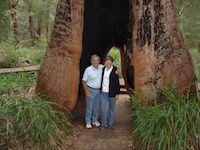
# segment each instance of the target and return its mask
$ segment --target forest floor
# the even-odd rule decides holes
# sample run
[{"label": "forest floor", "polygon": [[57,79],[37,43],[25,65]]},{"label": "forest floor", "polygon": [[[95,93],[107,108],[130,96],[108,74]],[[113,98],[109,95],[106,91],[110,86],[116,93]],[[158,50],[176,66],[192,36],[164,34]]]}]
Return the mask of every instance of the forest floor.
[{"label": "forest floor", "polygon": [[[72,123],[74,132],[73,135],[69,136],[65,148],[71,150],[132,150],[136,150],[134,147],[132,137],[132,126],[133,122],[131,117],[128,116],[131,114],[131,102],[130,98],[128,94],[120,94],[120,96],[118,100],[117,99],[115,114],[114,129],[110,129],[106,128],[102,130],[98,128],[93,126],[93,127],[94,128],[90,129],[85,128],[84,116],[85,114],[84,109],[76,109],[76,112],[73,112],[74,118],[75,116],[75,121]],[[81,104],[81,101],[79,105],[84,105],[85,103],[84,102]]]}]

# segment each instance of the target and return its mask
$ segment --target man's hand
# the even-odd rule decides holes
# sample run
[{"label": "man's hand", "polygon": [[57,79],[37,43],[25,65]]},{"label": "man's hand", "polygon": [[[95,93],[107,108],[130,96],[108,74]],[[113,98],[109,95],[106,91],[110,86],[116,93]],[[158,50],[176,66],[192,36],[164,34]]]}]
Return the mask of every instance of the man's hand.
[{"label": "man's hand", "polygon": [[87,98],[91,98],[91,95],[88,90],[87,87],[86,81],[82,81],[82,83],[85,93],[85,95]]},{"label": "man's hand", "polygon": [[85,95],[87,98],[91,98],[91,94],[87,91],[86,90]]}]

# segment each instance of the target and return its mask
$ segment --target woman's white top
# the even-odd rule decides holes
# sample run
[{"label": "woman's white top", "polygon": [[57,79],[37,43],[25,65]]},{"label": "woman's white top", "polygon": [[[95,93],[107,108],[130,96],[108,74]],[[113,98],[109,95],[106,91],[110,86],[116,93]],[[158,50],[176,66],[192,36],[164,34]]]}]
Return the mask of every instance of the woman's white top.
[{"label": "woman's white top", "polygon": [[103,78],[102,88],[102,92],[104,92],[108,93],[109,91],[109,83],[110,81],[109,80],[110,74],[113,68],[113,66],[111,66],[111,67],[108,71],[106,66],[106,69],[105,67]]}]

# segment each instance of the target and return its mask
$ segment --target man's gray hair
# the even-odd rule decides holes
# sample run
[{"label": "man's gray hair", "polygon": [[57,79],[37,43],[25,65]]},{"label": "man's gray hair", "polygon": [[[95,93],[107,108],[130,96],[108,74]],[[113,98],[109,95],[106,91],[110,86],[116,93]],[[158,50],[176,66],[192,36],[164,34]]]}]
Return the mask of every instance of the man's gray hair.
[{"label": "man's gray hair", "polygon": [[98,58],[99,61],[100,59],[100,58],[97,54],[93,54],[91,57],[91,62],[94,58]]}]

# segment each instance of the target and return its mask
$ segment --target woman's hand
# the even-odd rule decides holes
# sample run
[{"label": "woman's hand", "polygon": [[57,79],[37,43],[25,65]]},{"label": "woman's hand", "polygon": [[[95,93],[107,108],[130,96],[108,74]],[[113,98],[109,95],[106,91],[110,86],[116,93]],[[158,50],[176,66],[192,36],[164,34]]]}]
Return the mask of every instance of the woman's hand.
[{"label": "woman's hand", "polygon": [[115,98],[115,100],[118,100],[119,96],[120,95],[116,95]]},{"label": "woman's hand", "polygon": [[115,74],[119,75],[119,73],[118,68],[115,72]]}]

